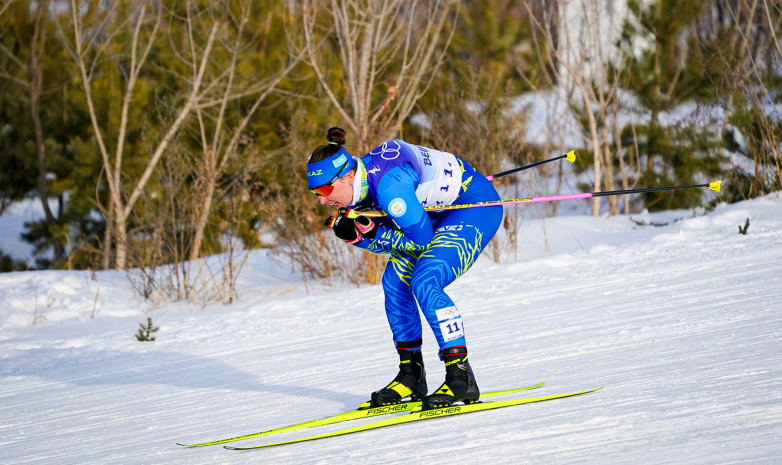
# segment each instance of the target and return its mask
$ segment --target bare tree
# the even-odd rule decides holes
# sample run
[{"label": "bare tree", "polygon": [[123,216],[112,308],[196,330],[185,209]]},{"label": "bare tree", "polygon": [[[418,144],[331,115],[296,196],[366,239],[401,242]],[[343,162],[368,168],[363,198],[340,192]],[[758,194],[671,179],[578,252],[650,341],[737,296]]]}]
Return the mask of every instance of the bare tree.
[{"label": "bare tree", "polygon": [[[527,5],[530,16],[534,21],[537,33],[542,36],[546,44],[548,53],[540,55],[547,68],[556,71],[556,85],[575,88],[581,97],[570,105],[586,118],[588,132],[583,136],[593,152],[593,182],[595,191],[600,191],[604,185],[609,191],[615,188],[615,177],[612,151],[619,142],[615,125],[615,106],[618,89],[618,81],[611,78],[608,70],[611,65],[620,66],[618,52],[606,38],[611,33],[606,31],[602,21],[604,14],[601,3],[584,0],[569,5],[563,0],[554,0],[558,4],[552,10],[559,14],[556,18],[549,17],[545,7],[548,1],[543,0],[543,18],[536,18],[531,7]],[[617,197],[609,197],[610,213],[615,214],[619,213]],[[600,198],[594,198],[592,205],[592,214],[598,216],[600,211]],[[622,172],[623,182],[627,184],[626,174]],[[621,19],[613,21],[621,24]]]},{"label": "bare tree", "polygon": [[[762,11],[758,12],[759,0],[751,0],[750,6],[745,3],[749,0],[741,0],[735,9],[729,9],[741,37],[741,45],[739,49],[739,66],[737,80],[741,91],[752,105],[757,117],[756,127],[760,136],[750,151],[755,164],[755,183],[750,194],[762,193],[769,189],[779,189],[782,184],[782,138],[780,134],[779,111],[768,113],[765,103],[775,101],[763,75],[765,70],[778,70],[782,63],[782,50],[777,32],[782,25],[782,6],[777,2],[762,1]],[[741,10],[749,12],[743,18]],[[766,170],[766,166],[770,167],[771,173]]]},{"label": "bare tree", "polygon": [[[279,84],[301,60],[301,52],[289,51],[288,60],[280,64],[280,69],[267,75],[255,75],[243,76],[239,69],[240,65],[248,66],[244,57],[258,47],[258,34],[247,34],[246,28],[251,16],[264,13],[254,10],[255,0],[242,0],[237,6],[228,4],[219,16],[213,14],[212,21],[221,22],[227,25],[217,44],[217,49],[227,57],[227,62],[218,69],[223,78],[223,84],[211,101],[203,101],[196,109],[199,139],[203,153],[200,162],[201,168],[198,181],[204,187],[200,191],[203,195],[202,201],[197,202],[197,216],[193,241],[190,251],[189,260],[196,260],[199,256],[218,181],[232,159],[237,155],[249,124],[260,107],[275,90]],[[232,108],[229,104],[240,97],[246,98],[256,96],[247,106]],[[246,40],[247,35],[257,40]]]},{"label": "bare tree", "polygon": [[[79,68],[86,100],[97,144],[99,148],[110,193],[107,223],[113,223],[112,233],[116,247],[115,267],[120,271],[126,267],[128,241],[127,224],[133,208],[169,144],[195,108],[204,91],[203,79],[215,39],[219,30],[219,24],[214,24],[204,44],[192,44],[190,66],[189,89],[167,130],[156,144],[143,172],[138,178],[130,181],[127,196],[123,180],[128,174],[124,172],[125,142],[129,121],[129,112],[141,73],[148,65],[149,54],[158,36],[164,17],[163,4],[155,1],[131,1],[132,16],[126,19],[119,14],[121,1],[106,5],[104,10],[95,15],[98,20],[91,24],[84,24],[84,12],[81,0],[71,0],[71,13],[73,33],[70,51]],[[112,66],[119,67],[125,78],[114,154],[110,153],[104,132],[106,123],[99,121],[94,101],[92,81],[100,66]],[[131,29],[131,41],[127,46],[130,58],[126,69],[106,57],[113,46],[122,48],[126,45],[114,41],[122,29]],[[108,252],[104,250],[104,266],[108,267]],[[193,19],[187,18],[187,26],[193,28]],[[190,40],[194,40],[193,35],[186,35]],[[106,247],[110,246],[108,239]]]},{"label": "bare tree", "polygon": [[[301,6],[302,24],[308,64],[312,67],[322,88],[336,112],[355,134],[358,151],[363,153],[373,143],[398,133],[402,124],[431,83],[438,68],[442,65],[450,36],[443,37],[448,19],[458,11],[458,0],[332,0],[325,2],[314,0],[303,0]],[[329,38],[334,40],[336,51],[327,49]]]},{"label": "bare tree", "polygon": [[708,46],[697,58],[705,73],[714,84],[714,94],[724,108],[720,133],[729,141],[735,130],[741,131],[743,141],[739,147],[734,142],[719,148],[720,153],[727,148],[743,154],[754,163],[754,172],[748,181],[741,166],[734,167],[732,174],[733,178],[727,188],[729,199],[751,198],[782,186],[782,157],[780,153],[780,134],[779,113],[770,109],[767,102],[774,102],[773,91],[769,91],[769,83],[778,79],[774,70],[778,70],[782,59],[782,50],[778,33],[782,23],[782,4],[765,0],[710,0],[704,3],[703,12],[691,33]]},{"label": "bare tree", "polygon": [[[85,95],[111,198],[104,212],[107,222],[107,235],[104,246],[104,267],[108,269],[112,242],[116,247],[115,268],[124,269],[127,261],[128,219],[160,161],[179,132],[193,119],[197,120],[199,144],[204,156],[198,161],[202,198],[198,210],[189,259],[198,258],[213,200],[217,181],[236,152],[251,120],[262,104],[301,58],[293,55],[274,72],[265,76],[250,74],[242,76],[237,67],[249,67],[243,55],[260,48],[261,33],[246,30],[251,15],[258,14],[257,2],[223,0],[204,6],[192,0],[167,6],[162,2],[151,0],[130,1],[120,0],[106,4],[104,9],[90,15],[91,24],[84,24],[86,16],[81,0],[71,0],[72,37],[70,51],[79,68]],[[134,178],[124,169],[126,161],[125,145],[130,119],[130,109],[134,103],[140,76],[154,67],[149,58],[157,43],[165,40],[160,31],[174,23],[180,24],[183,31],[177,40],[168,40],[168,51],[187,71],[166,70],[177,79],[184,94],[180,99],[171,99],[170,120],[154,122],[164,127],[156,141],[146,141],[153,148],[142,173]],[[93,95],[93,80],[101,72],[113,65],[125,77],[118,129],[113,141],[107,141],[108,123],[101,121],[96,110]],[[129,58],[122,63],[112,59],[115,48],[124,49]],[[126,20],[120,13],[121,7],[132,11]],[[123,35],[130,38],[129,44],[120,42]],[[238,110],[229,103],[242,102]],[[109,146],[116,147],[111,154]]]},{"label": "bare tree", "polygon": [[[106,247],[113,241],[116,245],[115,268],[125,269],[128,243],[127,230],[129,216],[160,160],[179,131],[194,113],[200,122],[206,179],[202,180],[207,188],[199,215],[191,258],[198,256],[217,178],[224,168],[229,155],[236,150],[240,137],[259,106],[292,67],[295,60],[283,67],[283,71],[262,81],[238,90],[235,80],[240,55],[247,47],[243,34],[252,38],[256,35],[244,31],[253,1],[240,2],[238,15],[212,16],[210,21],[203,21],[204,12],[196,9],[193,2],[187,1],[184,17],[184,48],[175,51],[188,68],[188,74],[181,77],[186,94],[173,112],[173,117],[156,143],[141,176],[128,182],[128,173],[123,169],[125,158],[125,140],[129,123],[129,114],[141,73],[151,66],[148,59],[168,13],[159,1],[140,1],[124,4],[134,12],[128,20],[121,18],[118,11],[123,2],[109,3],[91,24],[86,24],[80,0],[71,0],[71,10],[73,33],[71,52],[79,67],[85,94],[110,193],[110,200],[106,213],[110,234],[106,241]],[[107,58],[112,47],[124,47],[114,39],[124,30],[131,29],[129,44],[125,45],[130,58],[126,68],[116,64],[125,77],[119,124],[113,144],[106,140],[106,125],[99,120],[94,101],[92,83],[101,66],[110,66],[113,61]],[[254,95],[259,96],[234,128],[229,140],[225,140],[224,128],[229,101]],[[226,50],[230,56],[227,68],[214,70],[217,54]],[[214,130],[209,131],[204,123],[204,113],[216,106]],[[104,250],[104,266],[108,267],[109,252]],[[107,148],[112,145],[116,147],[113,154]],[[198,29],[207,23],[206,32]]]}]

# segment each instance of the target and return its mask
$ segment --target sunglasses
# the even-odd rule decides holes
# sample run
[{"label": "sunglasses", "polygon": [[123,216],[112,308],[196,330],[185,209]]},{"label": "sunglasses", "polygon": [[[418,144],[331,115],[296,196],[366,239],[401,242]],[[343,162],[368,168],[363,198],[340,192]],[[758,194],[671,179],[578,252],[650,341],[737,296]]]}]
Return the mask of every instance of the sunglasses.
[{"label": "sunglasses", "polygon": [[315,188],[309,190],[317,196],[321,196],[326,197],[332,194],[334,190],[333,184],[337,179],[341,177],[340,173],[347,167],[351,160],[349,159],[337,172],[335,176],[327,183]]}]

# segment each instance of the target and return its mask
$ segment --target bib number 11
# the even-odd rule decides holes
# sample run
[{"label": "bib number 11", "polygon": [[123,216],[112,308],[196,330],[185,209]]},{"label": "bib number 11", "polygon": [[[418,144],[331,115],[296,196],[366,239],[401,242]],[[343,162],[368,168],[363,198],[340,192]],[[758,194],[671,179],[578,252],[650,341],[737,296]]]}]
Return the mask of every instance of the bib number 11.
[{"label": "bib number 11", "polygon": [[463,337],[464,335],[463,321],[456,307],[448,307],[450,308],[441,309],[436,311],[439,326],[444,341],[447,342]]}]

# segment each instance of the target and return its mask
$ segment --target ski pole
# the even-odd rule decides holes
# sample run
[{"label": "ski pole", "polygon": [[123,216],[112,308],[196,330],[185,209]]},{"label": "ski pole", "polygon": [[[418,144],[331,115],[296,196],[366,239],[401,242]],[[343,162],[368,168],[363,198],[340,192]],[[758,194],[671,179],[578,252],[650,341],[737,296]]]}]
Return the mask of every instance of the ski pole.
[{"label": "ski pole", "polygon": [[575,161],[575,152],[576,151],[572,150],[565,154],[545,160],[533,163],[516,168],[506,171],[487,176],[486,179],[490,181],[510,174],[524,170],[547,163],[548,163],[564,158],[568,161],[572,163]]},{"label": "ski pole", "polygon": [[[579,199],[586,199],[596,197],[665,191],[707,187],[712,191],[720,192],[720,187],[721,181],[713,181],[715,182],[693,185],[669,186],[666,187],[644,188],[599,192],[583,193],[547,196],[518,199],[512,199],[463,204],[423,207],[427,211],[442,211],[494,206],[527,203],[546,202]],[[355,218],[359,216],[374,217],[388,216],[385,211],[357,211],[352,209],[347,212],[347,217],[351,218]]]}]

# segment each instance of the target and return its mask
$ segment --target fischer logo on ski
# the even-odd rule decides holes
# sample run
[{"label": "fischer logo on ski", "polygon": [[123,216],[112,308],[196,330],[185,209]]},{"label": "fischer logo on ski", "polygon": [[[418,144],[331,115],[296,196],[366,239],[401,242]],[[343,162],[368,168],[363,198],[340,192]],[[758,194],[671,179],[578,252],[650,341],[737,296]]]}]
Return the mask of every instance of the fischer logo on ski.
[{"label": "fischer logo on ski", "polygon": [[[176,443],[181,446],[193,448],[222,444],[259,437],[338,423],[363,418],[403,412],[413,412],[420,409],[422,404],[421,400],[411,400],[395,404],[372,408],[368,408],[368,402],[355,410],[340,413],[320,419],[310,420],[287,426],[234,437],[199,443]],[[546,383],[542,382],[534,385],[514,389],[494,391],[482,393],[481,398],[486,398],[539,388]]]},{"label": "fischer logo on ski", "polygon": [[412,412],[408,414],[379,420],[363,425],[355,426],[332,432],[291,440],[268,444],[240,447],[227,445],[223,447],[230,450],[250,450],[291,444],[333,437],[407,423],[424,420],[485,410],[490,410],[513,406],[562,398],[571,397],[594,392],[603,388],[603,387],[577,392],[519,399],[482,402],[438,408],[422,411]]}]

